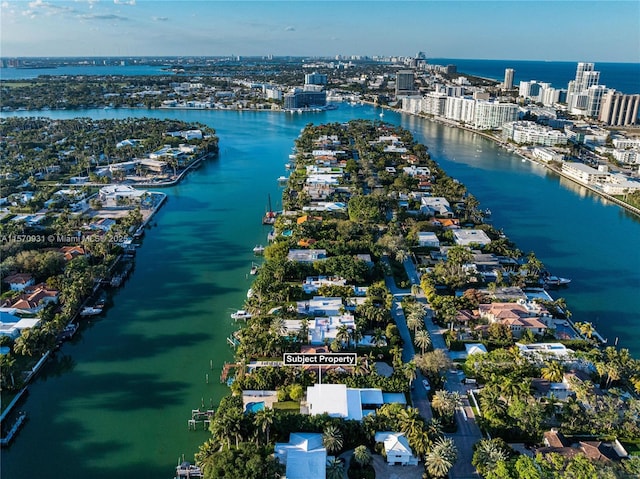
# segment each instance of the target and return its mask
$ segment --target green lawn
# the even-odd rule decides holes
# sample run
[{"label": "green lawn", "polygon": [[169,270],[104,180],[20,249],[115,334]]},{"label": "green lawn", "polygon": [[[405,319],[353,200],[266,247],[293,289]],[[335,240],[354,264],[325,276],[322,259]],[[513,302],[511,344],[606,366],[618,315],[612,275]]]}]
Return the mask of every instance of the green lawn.
[{"label": "green lawn", "polygon": [[296,401],[283,401],[279,402],[275,402],[273,405],[273,409],[283,410],[294,411],[299,411],[300,409],[300,403]]}]

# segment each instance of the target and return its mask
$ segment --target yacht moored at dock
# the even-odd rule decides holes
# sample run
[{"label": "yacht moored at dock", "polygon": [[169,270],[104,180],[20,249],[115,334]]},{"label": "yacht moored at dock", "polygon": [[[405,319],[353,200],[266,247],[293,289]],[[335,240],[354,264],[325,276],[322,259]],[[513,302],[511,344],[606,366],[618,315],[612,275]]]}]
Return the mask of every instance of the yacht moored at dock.
[{"label": "yacht moored at dock", "polygon": [[102,313],[102,308],[92,307],[89,306],[82,309],[79,315],[83,317],[94,316]]},{"label": "yacht moored at dock", "polygon": [[230,315],[235,320],[246,320],[251,318],[253,316],[248,311],[244,310],[238,310]]}]

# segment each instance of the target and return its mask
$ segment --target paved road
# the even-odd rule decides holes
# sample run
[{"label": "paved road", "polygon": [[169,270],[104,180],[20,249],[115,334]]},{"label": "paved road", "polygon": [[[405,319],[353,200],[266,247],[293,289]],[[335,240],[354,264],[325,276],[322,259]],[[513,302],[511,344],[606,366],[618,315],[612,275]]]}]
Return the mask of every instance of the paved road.
[{"label": "paved road", "polygon": [[[480,477],[471,463],[473,452],[473,445],[483,437],[477,424],[467,396],[468,387],[461,382],[462,377],[458,371],[448,371],[446,374],[445,389],[452,392],[457,391],[462,399],[462,407],[456,411],[457,431],[452,434],[445,434],[453,439],[458,450],[458,460],[449,473],[450,477],[456,479],[476,479]],[[434,312],[429,306],[424,295],[420,294],[416,298],[427,306],[427,314],[425,318],[425,327],[431,336],[433,347],[437,349],[442,349],[448,352],[442,333],[446,330],[433,323],[432,319]],[[419,278],[414,263],[409,259],[405,259],[404,265],[411,283],[419,285]],[[424,400],[428,406],[428,410],[418,407],[424,418],[432,418],[432,412],[428,401]]]}]

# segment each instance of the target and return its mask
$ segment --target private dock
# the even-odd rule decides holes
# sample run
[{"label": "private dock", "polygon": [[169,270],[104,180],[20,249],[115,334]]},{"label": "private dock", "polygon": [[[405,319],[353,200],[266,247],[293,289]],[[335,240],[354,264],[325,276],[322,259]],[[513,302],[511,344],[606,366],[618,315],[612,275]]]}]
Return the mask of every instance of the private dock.
[{"label": "private dock", "polygon": [[0,446],[4,447],[8,446],[20,428],[26,420],[27,416],[25,412],[22,412],[18,415],[17,419],[10,430],[8,432],[6,436],[0,439]]},{"label": "private dock", "polygon": [[234,363],[229,363],[225,362],[223,366],[220,378],[220,382],[223,383],[227,383],[229,375],[232,370],[237,368],[240,367],[240,364]]},{"label": "private dock", "polygon": [[188,429],[198,430],[197,429],[198,424],[203,424],[204,430],[207,430],[215,413],[214,409],[203,411],[199,409],[194,409],[190,412],[192,413],[191,419],[188,420]]}]

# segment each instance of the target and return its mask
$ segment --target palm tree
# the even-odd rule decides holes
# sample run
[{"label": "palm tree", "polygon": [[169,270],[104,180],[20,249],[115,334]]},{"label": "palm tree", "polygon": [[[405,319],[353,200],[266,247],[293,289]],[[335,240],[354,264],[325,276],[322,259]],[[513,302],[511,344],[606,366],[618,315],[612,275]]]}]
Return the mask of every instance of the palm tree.
[{"label": "palm tree", "polygon": [[366,375],[370,373],[370,370],[368,362],[366,358],[359,355],[356,359],[356,364],[353,371],[354,374],[362,376]]},{"label": "palm tree", "polygon": [[341,450],[343,446],[343,435],[341,430],[337,426],[333,425],[328,425],[324,430],[322,437],[323,439],[323,444],[327,450],[328,453],[333,454]]},{"label": "palm tree", "polygon": [[343,479],[344,475],[344,464],[342,460],[338,458],[333,458],[328,461],[326,468],[326,479]]},{"label": "palm tree", "polygon": [[375,328],[373,332],[373,342],[376,347],[380,347],[381,345],[385,343],[385,338],[384,331],[380,328]]},{"label": "palm tree", "polygon": [[437,440],[425,458],[425,465],[427,470],[430,475],[437,478],[441,478],[446,476],[455,463],[457,458],[457,449],[452,439],[447,437],[444,437]]},{"label": "palm tree", "polygon": [[424,355],[426,349],[430,348],[432,345],[432,341],[429,333],[425,330],[419,330],[415,335],[414,341],[416,346],[420,347],[423,355]]},{"label": "palm tree", "polygon": [[259,428],[266,436],[266,443],[269,444],[269,437],[270,429],[274,422],[275,417],[275,413],[273,409],[268,408],[264,408],[256,413],[254,420],[255,426]]},{"label": "palm tree", "polygon": [[451,393],[444,390],[438,390],[432,398],[431,405],[432,407],[437,410],[440,416],[449,418],[453,416],[455,412],[455,409],[461,405],[461,400],[458,392]]},{"label": "palm tree", "polygon": [[349,328],[346,325],[342,324],[337,329],[336,336],[336,340],[340,343],[346,343],[347,347],[348,347],[350,340]]},{"label": "palm tree", "polygon": [[414,334],[415,334],[418,327],[420,326],[421,322],[416,315],[414,315],[412,311],[408,316],[406,320],[407,326],[408,328],[413,330]]},{"label": "palm tree", "polygon": [[508,454],[496,441],[488,439],[481,439],[476,445],[472,463],[478,470],[481,473],[495,469],[496,466],[499,461],[506,461],[508,458]]},{"label": "palm tree", "polygon": [[355,447],[353,458],[360,467],[366,466],[370,464],[372,460],[371,454],[367,447],[363,445]]},{"label": "palm tree", "polygon": [[412,383],[416,378],[417,377],[416,372],[417,367],[414,361],[409,361],[411,362],[405,363],[403,364],[402,368],[402,372],[405,377],[409,382],[409,388],[411,388]]},{"label": "palm tree", "polygon": [[220,448],[220,443],[213,439],[209,439],[200,446],[198,451],[195,455],[195,461],[197,466],[201,468],[205,477],[209,477],[212,475],[214,466],[214,458],[215,454]]},{"label": "palm tree", "polygon": [[409,407],[404,409],[399,413],[397,418],[401,432],[404,432],[410,440],[420,434],[424,428],[424,424],[418,408]]},{"label": "palm tree", "polygon": [[300,327],[298,335],[300,342],[304,344],[308,344],[309,340],[308,341],[309,327],[309,321],[307,318],[303,318],[300,323]]},{"label": "palm tree", "polygon": [[552,382],[561,382],[564,376],[564,368],[562,364],[557,361],[547,361],[545,366],[541,368],[541,377]]},{"label": "palm tree", "polygon": [[595,332],[595,328],[594,328],[592,323],[590,322],[577,322],[573,324],[578,328],[578,329],[581,335],[582,335],[588,339],[592,339],[593,333]]},{"label": "palm tree", "polygon": [[351,330],[350,328],[351,334],[351,336],[354,342],[356,348],[358,347],[358,343],[362,340],[364,336],[361,329],[359,328],[352,328]]}]

